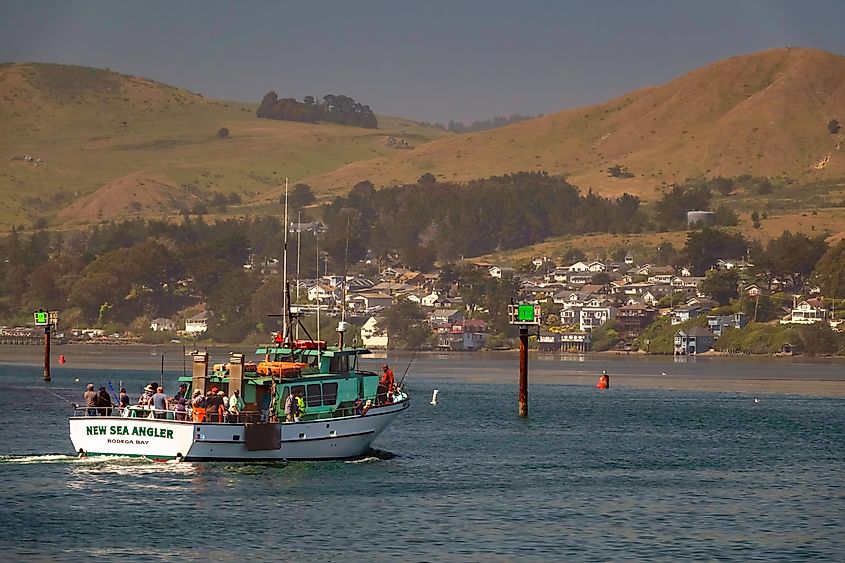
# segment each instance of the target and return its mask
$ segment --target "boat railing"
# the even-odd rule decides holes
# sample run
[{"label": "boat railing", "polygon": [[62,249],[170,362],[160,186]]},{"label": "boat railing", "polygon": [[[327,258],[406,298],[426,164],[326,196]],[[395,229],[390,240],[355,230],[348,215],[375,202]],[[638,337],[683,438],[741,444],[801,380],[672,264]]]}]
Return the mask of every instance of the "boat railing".
[{"label": "boat railing", "polygon": [[[72,417],[98,417],[102,416],[128,418],[169,420],[168,421],[196,423],[249,423],[266,421],[268,413],[260,411],[240,411],[239,415],[226,414],[223,421],[206,419],[202,420],[194,420],[194,414],[191,409],[183,411],[166,410],[162,411],[141,406],[119,407],[97,407],[75,406],[72,412]],[[163,417],[156,417],[155,414],[163,414]]]}]

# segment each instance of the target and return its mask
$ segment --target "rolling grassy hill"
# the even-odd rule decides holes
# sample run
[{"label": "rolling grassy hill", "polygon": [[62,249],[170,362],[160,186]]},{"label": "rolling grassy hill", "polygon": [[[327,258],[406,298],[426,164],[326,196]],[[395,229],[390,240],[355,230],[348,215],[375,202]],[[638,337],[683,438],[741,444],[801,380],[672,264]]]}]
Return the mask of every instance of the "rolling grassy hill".
[{"label": "rolling grassy hill", "polygon": [[[785,48],[726,59],[686,74],[666,84],[634,91],[599,105],[565,111],[494,130],[461,135],[432,142],[413,151],[349,164],[334,171],[306,179],[318,189],[343,191],[365,178],[378,185],[412,181],[429,171],[442,180],[459,181],[523,170],[544,170],[554,174],[566,174],[574,184],[611,196],[626,191],[648,200],[657,197],[662,184],[698,175],[734,175],[785,176],[805,182],[845,176],[845,151],[839,151],[845,130],[831,135],[826,126],[836,116],[845,125],[845,57],[818,50]],[[611,165],[625,166],[632,178],[610,178],[607,171]]]},{"label": "rolling grassy hill", "polygon": [[[4,132],[0,140],[0,227],[31,224],[40,216],[55,224],[74,224],[135,215],[151,216],[172,215],[178,205],[190,205],[212,191],[239,194],[248,208],[250,201],[265,201],[262,196],[277,189],[287,175],[292,182],[360,160],[383,156],[399,150],[385,146],[386,136],[401,137],[414,147],[449,133],[400,118],[379,117],[379,130],[324,124],[319,125],[257,119],[254,113],[257,105],[208,99],[200,95],[145,79],[87,67],[50,64],[1,64],[0,69],[0,120]],[[221,126],[230,130],[228,139],[216,135]]]}]

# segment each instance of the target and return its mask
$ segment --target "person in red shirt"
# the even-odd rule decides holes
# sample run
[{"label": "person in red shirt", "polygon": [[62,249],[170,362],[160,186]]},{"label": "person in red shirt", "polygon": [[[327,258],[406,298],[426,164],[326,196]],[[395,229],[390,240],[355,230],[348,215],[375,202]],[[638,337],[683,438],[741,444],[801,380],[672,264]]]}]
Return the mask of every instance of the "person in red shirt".
[{"label": "person in red shirt", "polygon": [[381,403],[385,403],[390,402],[395,390],[395,382],[394,373],[386,363],[383,367],[383,373],[379,381],[378,392],[377,391]]}]

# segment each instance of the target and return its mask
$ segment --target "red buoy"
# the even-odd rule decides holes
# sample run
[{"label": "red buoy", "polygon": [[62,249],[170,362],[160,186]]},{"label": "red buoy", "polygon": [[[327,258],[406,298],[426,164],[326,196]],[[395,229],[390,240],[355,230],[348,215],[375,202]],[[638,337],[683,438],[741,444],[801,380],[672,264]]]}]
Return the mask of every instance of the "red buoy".
[{"label": "red buoy", "polygon": [[62,353],[59,357],[59,363],[61,364],[65,364],[66,360],[65,361],[65,357]]}]

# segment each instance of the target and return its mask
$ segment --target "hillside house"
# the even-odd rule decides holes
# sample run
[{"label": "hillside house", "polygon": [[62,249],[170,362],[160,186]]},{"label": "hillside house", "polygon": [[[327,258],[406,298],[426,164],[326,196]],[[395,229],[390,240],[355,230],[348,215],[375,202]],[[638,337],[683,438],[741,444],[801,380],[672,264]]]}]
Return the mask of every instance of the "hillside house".
[{"label": "hillside house", "polygon": [[464,319],[464,315],[463,312],[457,309],[436,309],[429,314],[429,321],[432,327],[443,327],[447,325],[450,326],[456,322]]},{"label": "hillside house", "polygon": [[548,332],[544,331],[540,333],[538,341],[538,350],[548,352],[585,352],[590,350],[591,344],[591,338],[589,333],[575,332]]},{"label": "hillside house", "polygon": [[716,338],[721,337],[725,330],[731,328],[740,329],[746,326],[748,322],[748,319],[746,314],[742,312],[738,312],[730,315],[711,315],[707,316],[708,327]]},{"label": "hillside house", "polygon": [[673,308],[670,314],[671,316],[671,324],[674,325],[680,324],[690,319],[698,317],[702,312],[701,306],[693,305],[691,306],[687,305]]},{"label": "hillside house", "polygon": [[443,332],[438,335],[437,349],[447,351],[472,351],[480,349],[484,344],[487,338],[486,323],[478,319],[467,319],[454,322],[447,332]]},{"label": "hillside house", "polygon": [[513,276],[516,272],[515,268],[502,266],[494,266],[489,269],[489,273],[491,277],[498,279],[508,276]]},{"label": "hillside house", "polygon": [[604,300],[594,299],[587,302],[581,309],[579,323],[579,328],[581,332],[588,332],[600,326],[609,320],[616,317],[616,308],[611,300]]},{"label": "hillside house", "polygon": [[656,309],[642,304],[624,305],[619,308],[616,315],[616,319],[620,324],[620,335],[626,339],[633,339],[638,337],[643,333],[647,326],[653,322],[657,315]]},{"label": "hillside house", "polygon": [[151,321],[150,325],[150,329],[154,332],[167,331],[174,331],[176,328],[176,323],[170,319],[164,318],[158,318]]},{"label": "hillside house", "polygon": [[394,301],[393,297],[383,293],[377,292],[360,292],[347,296],[347,302],[350,312],[357,313],[367,313],[384,309],[391,306]]},{"label": "hillside house", "polygon": [[828,317],[828,310],[823,306],[823,302],[818,299],[809,299],[800,302],[797,306],[792,309],[789,314],[779,321],[782,324],[811,324],[826,321]]},{"label": "hillside house", "polygon": [[362,325],[361,331],[362,343],[365,348],[374,349],[387,349],[389,339],[387,332],[379,326],[378,321],[373,315]]},{"label": "hillside house", "polygon": [[588,264],[584,262],[579,261],[566,268],[569,273],[581,273],[589,271]]},{"label": "hillside house", "polygon": [[677,332],[674,338],[674,354],[681,355],[692,355],[707,352],[712,348],[715,339],[713,333],[705,327],[693,327],[686,329],[682,329]]},{"label": "hillside house", "polygon": [[206,332],[208,328],[208,322],[210,315],[206,310],[194,316],[186,319],[184,332],[189,335],[194,334],[194,335]]},{"label": "hillside house", "polygon": [[591,283],[593,274],[588,272],[577,272],[568,274],[567,279],[568,283],[572,285],[577,285],[579,286]]}]

